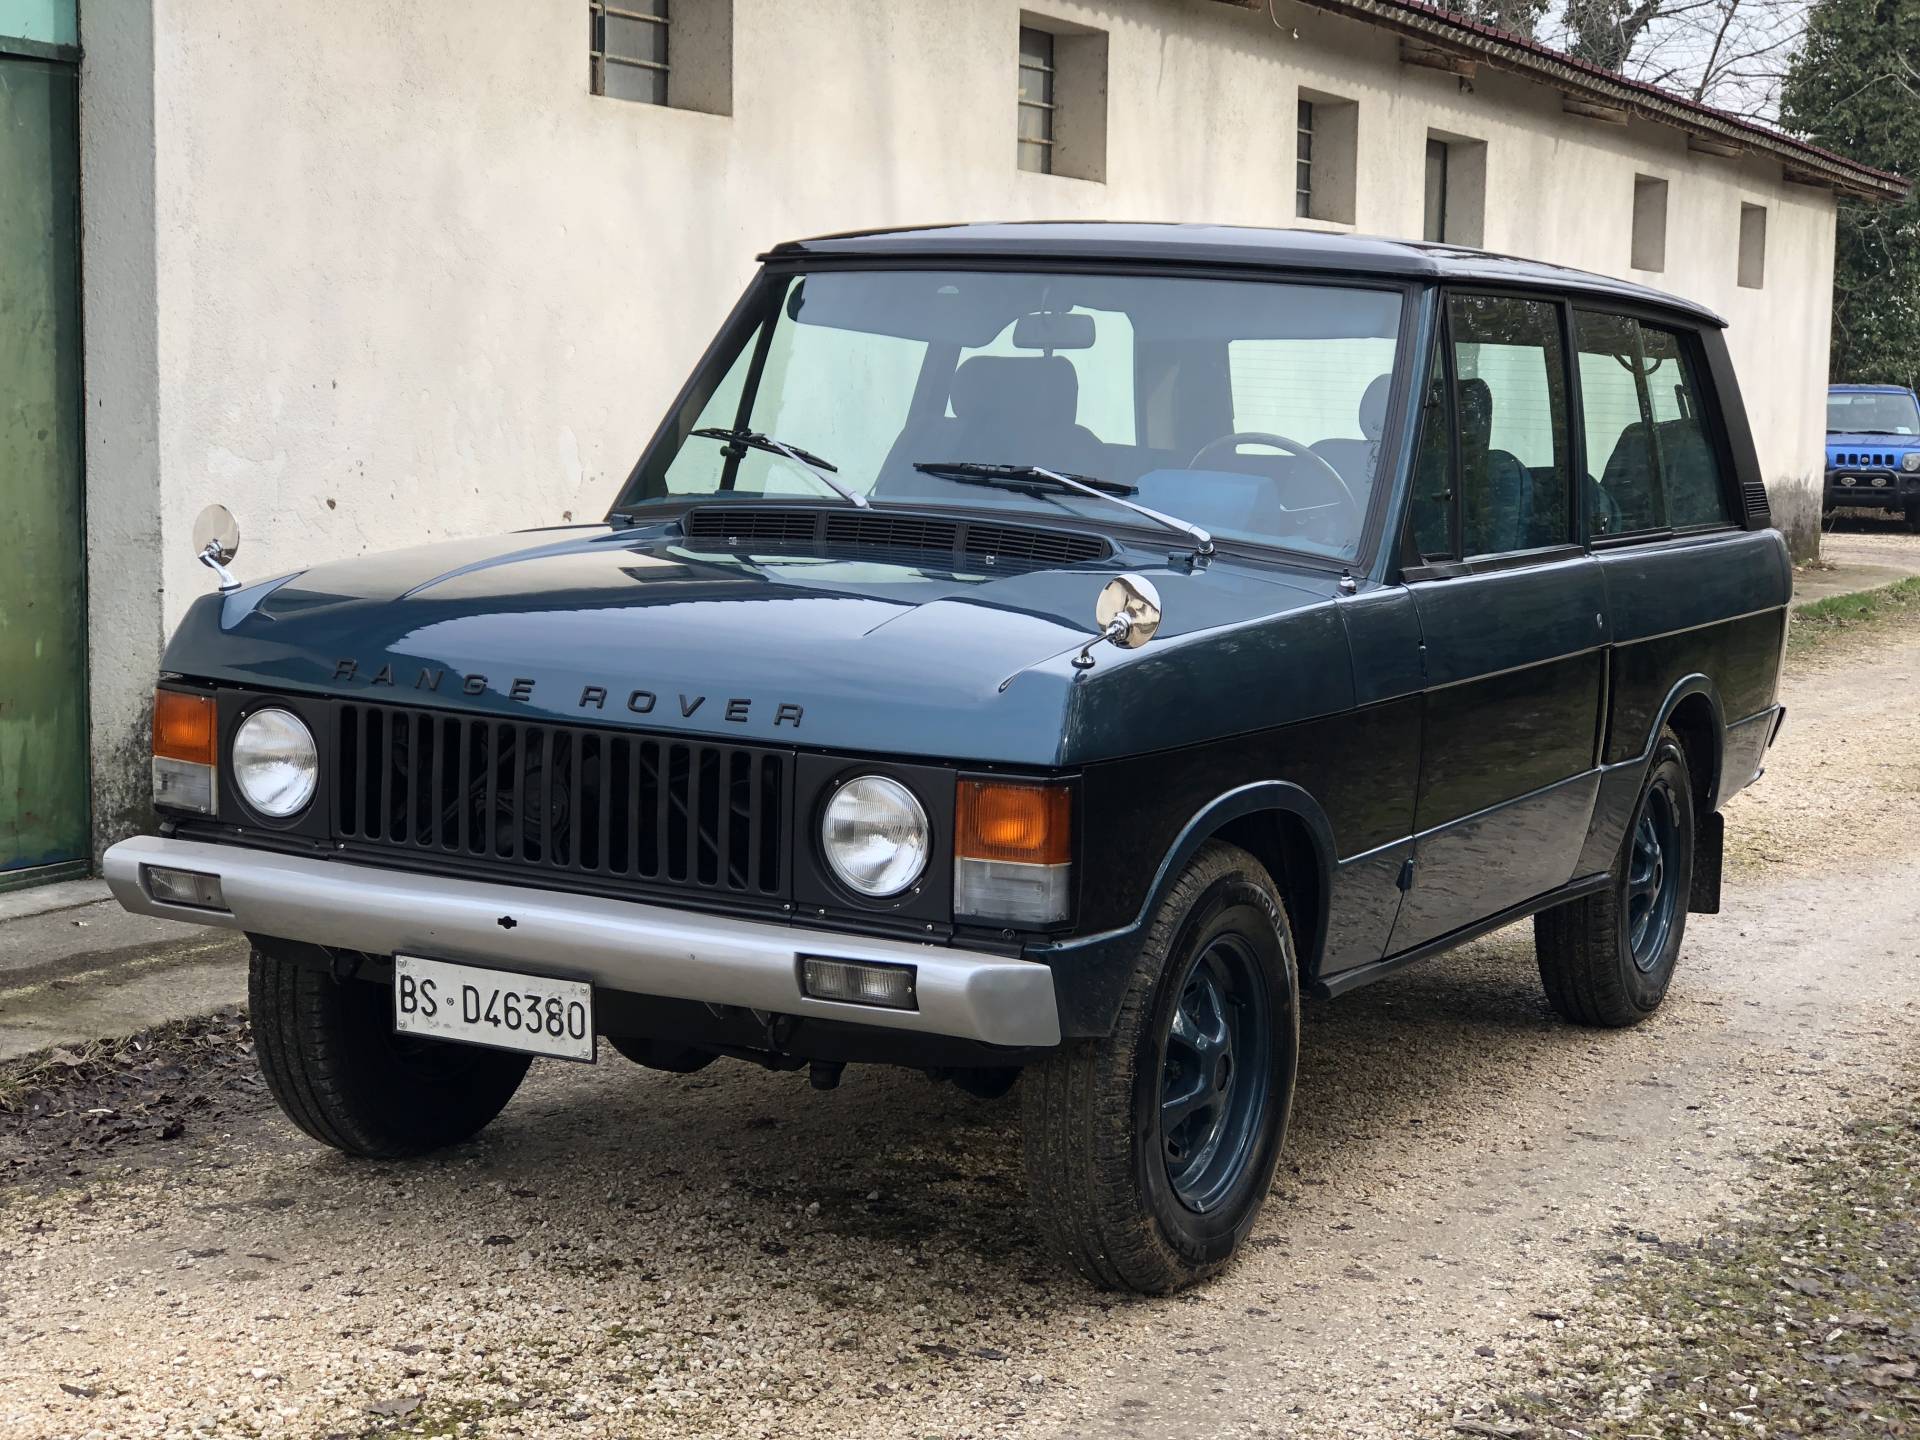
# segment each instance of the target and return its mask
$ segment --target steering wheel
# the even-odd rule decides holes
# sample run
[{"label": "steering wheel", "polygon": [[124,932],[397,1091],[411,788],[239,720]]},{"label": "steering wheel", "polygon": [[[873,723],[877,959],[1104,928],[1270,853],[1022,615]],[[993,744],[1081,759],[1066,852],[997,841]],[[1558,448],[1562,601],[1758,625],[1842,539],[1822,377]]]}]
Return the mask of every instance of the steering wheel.
[{"label": "steering wheel", "polygon": [[1273,432],[1232,432],[1205,443],[1194,455],[1187,465],[1188,470],[1205,468],[1201,462],[1223,448],[1235,452],[1240,445],[1251,443],[1263,444],[1311,462],[1332,481],[1352,523],[1357,527],[1364,522],[1363,509],[1344,478],[1323,456],[1297,441]]}]

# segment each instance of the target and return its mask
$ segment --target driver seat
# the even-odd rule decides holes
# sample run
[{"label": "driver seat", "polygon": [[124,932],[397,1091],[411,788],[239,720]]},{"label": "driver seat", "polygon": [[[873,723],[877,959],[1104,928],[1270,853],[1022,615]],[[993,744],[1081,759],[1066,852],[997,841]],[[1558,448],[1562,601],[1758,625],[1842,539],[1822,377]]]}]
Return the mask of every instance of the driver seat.
[{"label": "driver seat", "polygon": [[1379,454],[1391,384],[1391,374],[1381,374],[1369,383],[1359,403],[1357,421],[1362,438],[1329,437],[1316,441],[1309,447],[1329,463],[1358,495],[1364,494],[1370,485]]},{"label": "driver seat", "polygon": [[876,495],[952,498],[952,485],[911,469],[915,462],[958,461],[1036,465],[1078,473],[1099,469],[1100,439],[1077,422],[1078,375],[1066,357],[975,355],[963,361],[953,373],[949,406],[953,413],[909,423],[890,451],[874,488]]}]

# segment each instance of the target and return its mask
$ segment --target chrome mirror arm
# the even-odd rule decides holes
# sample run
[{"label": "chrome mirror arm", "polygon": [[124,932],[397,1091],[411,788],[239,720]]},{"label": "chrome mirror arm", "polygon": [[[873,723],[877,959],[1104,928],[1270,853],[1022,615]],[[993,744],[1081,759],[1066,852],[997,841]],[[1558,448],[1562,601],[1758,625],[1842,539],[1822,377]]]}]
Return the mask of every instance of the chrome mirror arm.
[{"label": "chrome mirror arm", "polygon": [[221,593],[228,593],[241,588],[241,581],[227,568],[226,561],[231,558],[231,552],[226,551],[217,540],[210,541],[197,557],[200,562],[214,572],[218,579],[218,588]]},{"label": "chrome mirror arm", "polygon": [[1089,640],[1072,662],[1074,668],[1082,670],[1093,668],[1095,662],[1092,653],[1095,647],[1105,643],[1121,644],[1131,629],[1130,621],[1122,614],[1114,618],[1100,633]]}]

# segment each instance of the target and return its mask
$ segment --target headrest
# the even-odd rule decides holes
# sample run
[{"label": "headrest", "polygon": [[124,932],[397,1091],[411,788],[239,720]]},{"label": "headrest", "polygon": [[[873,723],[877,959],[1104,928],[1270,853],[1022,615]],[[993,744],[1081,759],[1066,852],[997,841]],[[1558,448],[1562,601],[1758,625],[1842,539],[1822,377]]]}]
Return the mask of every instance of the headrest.
[{"label": "headrest", "polygon": [[1078,376],[1070,361],[1061,356],[996,356],[978,355],[965,360],[955,372],[951,394],[952,409],[958,419],[1008,424],[1046,422],[1068,427],[1077,422]]},{"label": "headrest", "polygon": [[1391,374],[1382,374],[1374,379],[1366,388],[1358,407],[1358,423],[1362,436],[1369,441],[1377,442],[1382,438],[1391,383]]},{"label": "headrest", "polygon": [[1460,380],[1458,390],[1458,414],[1462,443],[1483,449],[1489,445],[1493,418],[1493,396],[1487,381],[1476,377]]}]

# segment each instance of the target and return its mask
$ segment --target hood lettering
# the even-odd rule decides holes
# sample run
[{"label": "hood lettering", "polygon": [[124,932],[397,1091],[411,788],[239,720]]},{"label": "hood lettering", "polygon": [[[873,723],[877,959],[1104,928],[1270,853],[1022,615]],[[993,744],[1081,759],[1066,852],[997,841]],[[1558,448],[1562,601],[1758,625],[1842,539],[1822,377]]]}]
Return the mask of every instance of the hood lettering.
[{"label": "hood lettering", "polygon": [[[370,677],[362,678],[358,660],[342,657],[333,663],[330,679],[343,687],[356,682],[393,688],[403,683],[391,662],[384,663]],[[574,707],[580,710],[604,711],[613,691],[604,685],[588,683],[582,686]],[[757,701],[752,697],[733,696],[724,700],[723,718],[730,723],[749,724]],[[636,716],[652,714],[658,703],[657,693],[638,687],[627,692],[624,707]],[[775,702],[772,726],[800,728],[804,714],[804,706],[789,702]],[[412,680],[412,689],[438,692],[448,672],[444,667],[422,666]],[[502,693],[513,702],[532,703],[538,683],[529,677],[512,677]],[[469,696],[480,696],[489,690],[489,676],[477,672],[460,675],[460,691]],[[708,696],[678,692],[676,698],[680,717],[690,719],[702,708]]]}]

